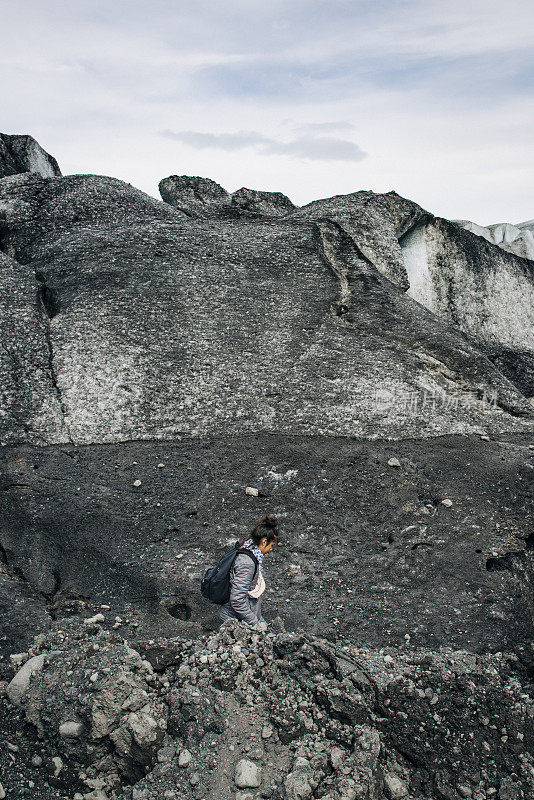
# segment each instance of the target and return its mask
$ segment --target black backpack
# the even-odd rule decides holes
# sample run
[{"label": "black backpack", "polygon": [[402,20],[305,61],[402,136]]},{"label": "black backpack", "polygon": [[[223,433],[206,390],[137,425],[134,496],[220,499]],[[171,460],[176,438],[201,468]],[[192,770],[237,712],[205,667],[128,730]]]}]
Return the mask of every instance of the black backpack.
[{"label": "black backpack", "polygon": [[254,554],[246,548],[240,549],[237,544],[232,550],[224,554],[218,563],[213,567],[207,569],[201,581],[201,594],[211,602],[219,605],[228,602],[230,595],[230,571],[237,555],[241,553],[247,554],[255,563],[254,578],[258,569],[258,560]]}]

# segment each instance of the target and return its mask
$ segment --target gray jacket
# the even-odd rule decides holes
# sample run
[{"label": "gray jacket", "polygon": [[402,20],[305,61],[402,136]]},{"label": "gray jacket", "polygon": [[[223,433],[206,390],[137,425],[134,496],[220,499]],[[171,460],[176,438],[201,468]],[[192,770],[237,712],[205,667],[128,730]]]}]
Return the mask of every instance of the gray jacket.
[{"label": "gray jacket", "polygon": [[232,618],[242,620],[253,626],[262,619],[261,612],[261,598],[248,598],[248,592],[252,590],[258,581],[259,573],[259,565],[257,569],[255,563],[247,554],[241,553],[236,556],[230,572],[230,585],[231,589],[229,601],[219,607],[218,614],[223,621]]}]

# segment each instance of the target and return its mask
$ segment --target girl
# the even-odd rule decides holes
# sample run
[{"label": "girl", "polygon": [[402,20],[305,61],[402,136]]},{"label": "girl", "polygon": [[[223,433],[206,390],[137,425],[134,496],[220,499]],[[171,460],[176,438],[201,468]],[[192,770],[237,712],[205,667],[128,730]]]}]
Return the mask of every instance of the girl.
[{"label": "girl", "polygon": [[224,621],[231,618],[242,620],[262,631],[268,626],[262,616],[261,607],[261,597],[265,589],[265,582],[261,567],[263,559],[266,553],[270,552],[278,540],[278,522],[275,516],[267,514],[259,522],[241,548],[250,550],[257,560],[258,564],[245,553],[239,553],[236,557],[230,572],[230,596],[229,601],[219,607],[219,616]]}]

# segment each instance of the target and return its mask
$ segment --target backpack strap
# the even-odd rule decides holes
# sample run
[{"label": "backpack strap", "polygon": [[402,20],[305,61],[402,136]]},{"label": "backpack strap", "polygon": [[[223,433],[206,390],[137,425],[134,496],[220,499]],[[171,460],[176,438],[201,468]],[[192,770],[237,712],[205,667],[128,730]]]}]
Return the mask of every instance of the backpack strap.
[{"label": "backpack strap", "polygon": [[255,578],[259,567],[259,562],[256,556],[247,548],[241,548],[236,552],[236,557],[240,554],[245,554],[249,556],[253,561],[255,565],[255,571],[254,569],[253,579]]}]

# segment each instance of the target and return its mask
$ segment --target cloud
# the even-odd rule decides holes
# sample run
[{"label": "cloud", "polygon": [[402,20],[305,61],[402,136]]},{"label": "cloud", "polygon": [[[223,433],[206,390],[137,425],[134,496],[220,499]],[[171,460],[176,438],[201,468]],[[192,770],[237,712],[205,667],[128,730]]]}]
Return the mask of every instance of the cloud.
[{"label": "cloud", "polygon": [[298,124],[294,126],[296,130],[305,133],[323,133],[345,131],[352,131],[357,128],[354,124],[344,120],[338,121],[330,121],[324,122],[304,123]]},{"label": "cloud", "polygon": [[181,142],[196,149],[211,148],[216,148],[228,151],[239,150],[246,147],[269,144],[272,140],[255,131],[243,131],[234,133],[222,134],[217,134],[194,131],[186,131],[174,132],[170,130],[164,130],[160,132],[161,136]]},{"label": "cloud", "polygon": [[217,134],[195,131],[184,131],[174,132],[170,130],[163,130],[159,134],[166,138],[175,140],[197,149],[214,148],[229,151],[234,151],[246,148],[253,147],[260,153],[266,155],[284,155],[319,161],[361,161],[368,155],[356,144],[348,140],[326,136],[321,137],[307,136],[301,136],[289,141],[272,138],[255,131],[242,131],[234,133],[225,133]]},{"label": "cloud", "polygon": [[302,136],[288,142],[273,140],[267,145],[263,152],[267,153],[298,156],[312,160],[325,161],[361,161],[368,155],[357,145],[351,141],[332,137],[322,137]]},{"label": "cloud", "polygon": [[65,173],[95,172],[116,175],[155,195],[158,178],[170,172],[210,176],[226,187],[246,185],[283,191],[301,205],[317,198],[364,188],[385,191],[394,188],[435,213],[483,221],[532,218],[534,83],[534,4],[528,0],[508,0],[504,13],[500,0],[272,0],[265,4],[245,0],[200,0],[190,3],[162,0],[120,0],[111,4],[98,0],[4,2],[2,21],[5,30],[25,30],[24,38],[4,37],[0,54],[3,131],[32,133],[56,157]]}]

